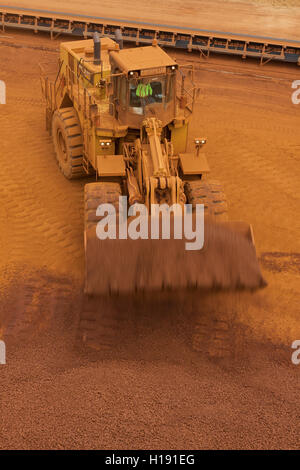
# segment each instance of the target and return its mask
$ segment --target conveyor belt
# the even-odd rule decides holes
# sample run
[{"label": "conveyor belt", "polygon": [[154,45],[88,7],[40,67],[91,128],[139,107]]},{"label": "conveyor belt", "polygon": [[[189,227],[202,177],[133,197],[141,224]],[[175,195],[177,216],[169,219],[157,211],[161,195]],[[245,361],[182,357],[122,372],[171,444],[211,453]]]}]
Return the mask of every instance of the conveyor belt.
[{"label": "conveyor belt", "polygon": [[0,24],[3,31],[7,28],[15,28],[37,32],[48,32],[53,37],[64,35],[89,37],[97,30],[101,35],[114,38],[116,29],[121,29],[124,41],[133,43],[137,45],[151,44],[154,39],[162,46],[197,51],[203,56],[207,56],[212,52],[240,56],[244,58],[251,57],[260,59],[262,64],[273,60],[300,64],[300,41],[251,35],[246,35],[219,31],[196,29],[159,24],[155,24],[118,19],[97,17],[85,15],[71,15],[67,13],[44,10],[39,11],[27,8],[13,8],[0,5]]}]

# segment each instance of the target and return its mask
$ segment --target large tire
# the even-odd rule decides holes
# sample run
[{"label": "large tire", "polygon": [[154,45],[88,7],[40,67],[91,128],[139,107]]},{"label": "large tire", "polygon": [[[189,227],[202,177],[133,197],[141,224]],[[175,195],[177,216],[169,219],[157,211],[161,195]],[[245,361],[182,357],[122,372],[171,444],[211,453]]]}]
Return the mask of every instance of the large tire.
[{"label": "large tire", "polygon": [[57,161],[62,172],[67,179],[77,179],[86,176],[83,164],[83,140],[81,127],[76,110],[72,107],[58,110],[53,114],[52,125],[52,135]]},{"label": "large tire", "polygon": [[204,204],[204,208],[205,214],[216,221],[220,221],[220,222],[228,220],[228,208],[225,194],[224,194],[222,186],[218,181],[213,181],[209,182],[198,180],[185,182],[185,191],[187,198],[187,202],[192,204],[194,208],[197,204]]},{"label": "large tire", "polygon": [[119,183],[111,182],[98,182],[85,185],[85,202],[84,200],[85,208],[84,214],[85,216],[85,228],[88,228],[91,224],[95,224],[100,220],[96,215],[96,210],[99,205],[107,203],[111,204],[115,206],[117,213],[119,209],[119,196],[122,196],[121,186]]}]

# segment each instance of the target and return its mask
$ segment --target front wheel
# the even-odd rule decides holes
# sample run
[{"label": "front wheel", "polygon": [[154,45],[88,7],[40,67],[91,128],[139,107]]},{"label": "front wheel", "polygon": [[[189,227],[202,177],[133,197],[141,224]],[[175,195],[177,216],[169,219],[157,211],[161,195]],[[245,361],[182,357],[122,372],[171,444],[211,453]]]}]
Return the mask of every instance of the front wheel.
[{"label": "front wheel", "polygon": [[198,204],[204,204],[204,213],[211,218],[217,222],[222,222],[228,220],[228,208],[225,194],[224,194],[222,186],[218,181],[213,181],[209,182],[198,180],[192,181],[185,181],[185,193],[187,197],[187,202],[195,207],[197,203]]},{"label": "front wheel", "polygon": [[52,134],[56,157],[59,166],[62,172],[67,179],[77,179],[86,176],[83,164],[83,138],[80,123],[75,109],[72,107],[58,110],[53,114],[52,125]]}]

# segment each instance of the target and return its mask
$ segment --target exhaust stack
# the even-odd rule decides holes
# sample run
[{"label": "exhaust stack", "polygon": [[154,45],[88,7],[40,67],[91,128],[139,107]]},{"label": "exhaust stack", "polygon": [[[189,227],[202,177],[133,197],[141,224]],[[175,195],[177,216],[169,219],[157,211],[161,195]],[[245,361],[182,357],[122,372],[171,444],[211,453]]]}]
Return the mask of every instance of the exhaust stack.
[{"label": "exhaust stack", "polygon": [[119,46],[120,50],[123,49],[123,38],[121,29],[116,29],[115,34],[115,39],[116,41]]},{"label": "exhaust stack", "polygon": [[101,41],[98,32],[94,32],[93,36],[94,44],[94,65],[100,65],[101,63]]}]

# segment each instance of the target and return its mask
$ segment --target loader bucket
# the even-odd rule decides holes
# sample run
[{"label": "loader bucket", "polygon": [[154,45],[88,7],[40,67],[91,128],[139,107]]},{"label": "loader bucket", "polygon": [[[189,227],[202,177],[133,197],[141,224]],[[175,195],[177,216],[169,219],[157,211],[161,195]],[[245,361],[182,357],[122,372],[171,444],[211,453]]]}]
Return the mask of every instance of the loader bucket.
[{"label": "loader bucket", "polygon": [[262,276],[256,255],[252,234],[251,225],[240,222],[217,223],[207,220],[204,225],[204,246],[201,250],[188,251],[184,248],[186,240],[170,239],[149,239],[127,240],[114,239],[98,240],[95,225],[86,228],[85,233],[86,276],[85,293],[91,295],[126,294],[131,292],[146,291],[197,289],[209,290],[214,289],[224,289],[228,290],[245,289],[254,290],[264,287],[266,283]]}]

